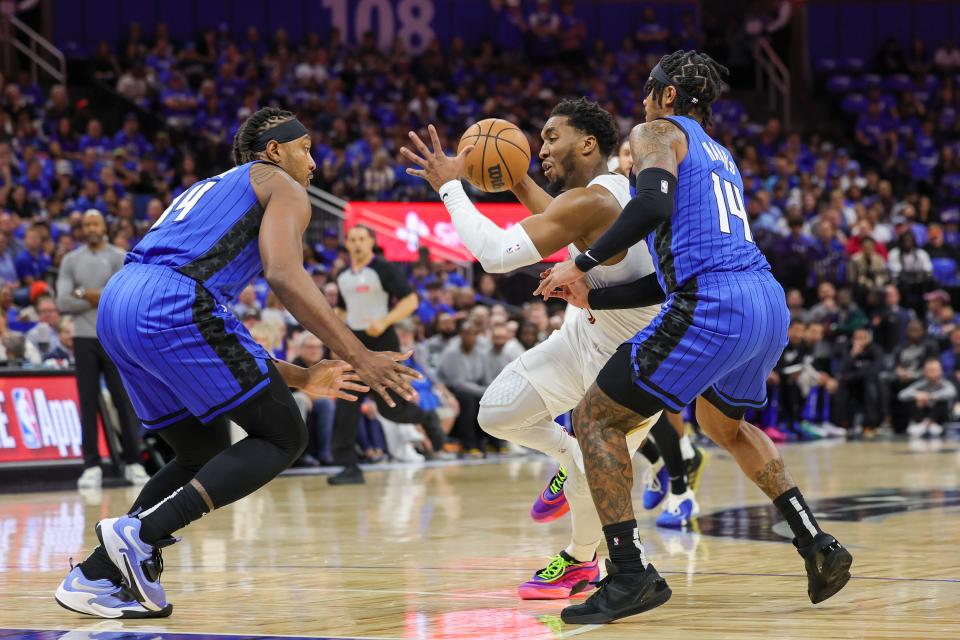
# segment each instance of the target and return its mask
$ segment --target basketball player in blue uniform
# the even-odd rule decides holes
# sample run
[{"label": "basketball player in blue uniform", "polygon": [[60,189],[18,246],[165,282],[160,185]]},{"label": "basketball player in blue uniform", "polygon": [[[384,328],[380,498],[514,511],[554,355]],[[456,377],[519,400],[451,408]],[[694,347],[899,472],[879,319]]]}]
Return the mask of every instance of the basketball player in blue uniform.
[{"label": "basketball player in blue uniform", "polygon": [[[268,108],[256,112],[238,129],[233,148],[235,168],[196,183],[174,201],[126,258],[125,265],[106,285],[99,304],[98,337],[119,370],[140,420],[172,448],[176,456],[144,486],[129,515],[103,520],[96,527],[101,544],[87,560],[73,568],[57,590],[56,599],[64,607],[85,614],[111,618],[160,617],[172,611],[159,580],[161,568],[160,549],[176,541],[170,535],[213,510],[244,497],[269,482],[301,455],[309,435],[289,386],[314,394],[354,399],[350,392],[378,391],[392,407],[391,391],[408,400],[414,396],[408,379],[419,374],[398,363],[411,354],[368,351],[337,317],[302,265],[302,236],[312,216],[305,189],[315,165],[310,153],[311,138],[306,128],[289,112]],[[261,271],[282,303],[306,329],[324,340],[346,362],[323,361],[307,369],[271,359],[226,306]],[[248,437],[230,446],[228,418],[246,431]]]},{"label": "basketball player in blue uniform", "polygon": [[582,450],[589,485],[602,522],[610,556],[602,585],[585,603],[564,608],[561,619],[569,623],[604,623],[646,611],[667,602],[671,589],[644,556],[631,499],[632,469],[624,435],[637,423],[663,409],[677,411],[697,398],[697,418],[704,431],[735,458],[741,468],[772,500],[793,531],[795,544],[806,565],[809,598],[816,604],[832,596],[849,581],[852,556],[833,536],[823,532],[788,472],[775,446],[763,432],[742,420],[747,407],[762,407],[766,401],[766,380],[785,346],[789,316],[783,291],[753,240],[748,226],[741,175],[728,150],[711,139],[703,129],[710,124],[710,106],[722,90],[727,70],[705,54],[681,50],[663,57],[650,74],[645,101],[646,122],[635,127],[630,137],[637,193],[614,224],[583,254],[547,272],[536,293],[550,292],[584,277],[586,272],[646,237],[657,272],[627,287],[631,307],[665,300],[657,318],[614,353],[574,412],[574,426]]}]

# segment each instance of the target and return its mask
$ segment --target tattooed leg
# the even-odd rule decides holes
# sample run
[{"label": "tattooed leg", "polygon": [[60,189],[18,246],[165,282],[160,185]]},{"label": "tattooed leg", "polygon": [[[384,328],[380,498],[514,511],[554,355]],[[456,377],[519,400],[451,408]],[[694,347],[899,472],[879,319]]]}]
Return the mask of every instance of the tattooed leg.
[{"label": "tattooed leg", "polygon": [[624,407],[607,396],[597,385],[593,384],[574,411],[573,416],[574,427],[582,451],[587,480],[602,524],[609,525],[634,519],[631,493],[633,482],[633,473],[630,455],[626,443],[625,433],[647,418]]},{"label": "tattooed leg", "polygon": [[779,452],[776,447],[766,434],[747,422],[728,417],[702,396],[697,401],[696,409],[698,422],[709,437],[733,456],[747,477],[754,481],[765,494],[773,500],[788,490],[796,486],[786,469]]}]

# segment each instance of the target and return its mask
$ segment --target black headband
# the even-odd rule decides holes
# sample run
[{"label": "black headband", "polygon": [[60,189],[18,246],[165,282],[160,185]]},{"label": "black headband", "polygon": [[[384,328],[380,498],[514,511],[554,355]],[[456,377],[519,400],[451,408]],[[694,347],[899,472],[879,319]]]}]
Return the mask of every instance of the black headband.
[{"label": "black headband", "polygon": [[280,144],[292,141],[302,137],[309,133],[306,127],[297,119],[293,119],[283,122],[266,130],[259,134],[255,143],[252,148],[253,151],[263,151],[266,147],[269,141],[274,140]]},{"label": "black headband", "polygon": [[689,99],[694,104],[698,104],[698,98],[691,96],[672,80],[668,74],[663,71],[659,63],[650,71],[650,77],[656,80],[666,86],[673,86],[679,96]]}]

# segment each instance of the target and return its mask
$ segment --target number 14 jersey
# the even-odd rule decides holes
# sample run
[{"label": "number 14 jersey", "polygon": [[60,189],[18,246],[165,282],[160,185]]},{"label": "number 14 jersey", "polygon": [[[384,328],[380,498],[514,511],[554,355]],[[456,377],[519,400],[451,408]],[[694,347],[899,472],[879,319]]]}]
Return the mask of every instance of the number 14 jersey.
[{"label": "number 14 jersey", "polygon": [[198,181],[174,200],[140,242],[128,253],[125,263],[142,263],[169,267],[198,282],[213,295],[218,303],[224,304],[236,298],[241,290],[263,270],[258,241],[260,225],[264,211],[250,183],[250,170],[257,161],[237,166],[219,175]]},{"label": "number 14 jersey", "polygon": [[662,289],[669,293],[679,288],[689,280],[705,273],[770,271],[769,264],[753,240],[748,224],[741,175],[729,151],[712,139],[697,121],[684,116],[665,117],[686,134],[688,151],[679,167],[674,211],[670,220],[662,224],[648,236],[647,241]]}]

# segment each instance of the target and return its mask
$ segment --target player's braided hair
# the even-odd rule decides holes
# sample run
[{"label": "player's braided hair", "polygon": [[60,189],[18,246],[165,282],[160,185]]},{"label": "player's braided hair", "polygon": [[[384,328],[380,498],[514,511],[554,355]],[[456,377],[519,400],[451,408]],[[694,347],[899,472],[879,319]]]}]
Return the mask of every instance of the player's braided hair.
[{"label": "player's braided hair", "polygon": [[[661,58],[659,63],[661,68],[686,95],[678,92],[673,107],[676,115],[690,115],[700,120],[703,126],[709,126],[712,120],[711,105],[727,87],[724,79],[729,76],[729,70],[711,58],[708,54],[695,51],[678,50]],[[646,86],[646,93],[653,92],[653,99],[659,104],[666,85],[650,77]]]},{"label": "player's braided hair", "polygon": [[236,165],[241,165],[256,160],[260,152],[253,149],[260,134],[267,129],[275,125],[293,118],[294,114],[289,111],[270,107],[260,109],[251,115],[241,124],[234,138],[232,152],[233,158]]},{"label": "player's braided hair", "polygon": [[619,141],[619,134],[613,117],[596,102],[583,97],[575,99],[563,99],[552,110],[550,116],[564,116],[568,118],[568,124],[574,128],[596,138],[600,150],[605,159],[617,149]]}]

